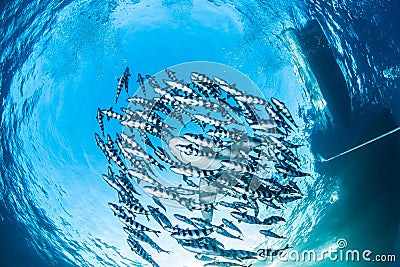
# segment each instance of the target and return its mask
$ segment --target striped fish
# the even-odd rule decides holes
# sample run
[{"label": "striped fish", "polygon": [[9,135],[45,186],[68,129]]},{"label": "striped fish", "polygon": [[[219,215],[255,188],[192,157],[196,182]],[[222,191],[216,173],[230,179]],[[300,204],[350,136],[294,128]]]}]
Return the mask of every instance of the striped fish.
[{"label": "striped fish", "polygon": [[216,129],[207,131],[206,134],[210,136],[223,138],[236,139],[243,136],[245,133],[241,131],[236,129],[228,130],[222,127],[217,127]]},{"label": "striped fish", "polygon": [[129,69],[129,67],[126,67],[124,71],[124,74],[123,75],[125,79],[124,83],[124,87],[127,94],[129,95],[129,90],[128,92],[129,86],[129,78],[131,75]]},{"label": "striped fish", "polygon": [[134,215],[138,214],[141,215],[145,215],[148,221],[149,221],[149,217],[148,216],[152,214],[144,208],[139,202],[124,201],[121,203],[130,214]]},{"label": "striped fish", "polygon": [[205,114],[207,115],[197,114],[192,115],[197,119],[208,125],[213,125],[211,126],[220,127],[225,126],[231,123],[228,121],[224,121],[213,118],[210,117],[210,113]]},{"label": "striped fish", "polygon": [[158,127],[163,128],[174,130],[176,130],[176,128],[168,125],[164,121],[160,116],[153,112],[146,112],[139,110],[137,110],[136,113],[137,115],[145,120],[150,123]]},{"label": "striped fish", "polygon": [[215,230],[212,228],[200,228],[196,229],[179,229],[175,231],[171,232],[173,233],[170,235],[176,239],[192,239],[201,238],[209,235]]},{"label": "striped fish", "polygon": [[281,239],[285,239],[286,237],[281,236],[269,230],[260,230],[259,232],[265,236],[276,238]]},{"label": "striped fish", "polygon": [[191,142],[196,144],[200,146],[203,146],[211,148],[215,148],[219,149],[228,146],[230,143],[222,141],[219,139],[214,139],[208,138],[203,135],[190,133],[185,133],[184,136],[184,138]]},{"label": "striped fish", "polygon": [[196,240],[177,240],[180,245],[185,249],[191,252],[201,255],[208,255],[219,256],[223,254],[223,250],[217,246],[216,245],[200,242]]},{"label": "striped fish", "polygon": [[123,230],[133,239],[144,242],[148,244],[159,252],[159,253],[164,252],[168,254],[170,254],[170,252],[165,250],[158,246],[158,244],[153,241],[149,236],[142,231],[138,231],[130,227],[123,227]]},{"label": "striped fish", "polygon": [[129,174],[130,178],[135,178],[138,180],[140,180],[150,184],[154,186],[157,186],[161,184],[156,180],[148,175],[137,171],[133,169],[128,169],[127,174],[128,176]]},{"label": "striped fish", "polygon": [[[191,88],[185,84],[175,81],[171,81],[164,79],[163,80],[163,81],[168,87],[179,91],[189,95],[193,95],[194,97],[198,93]],[[180,100],[175,97],[175,99],[181,102]]]},{"label": "striped fish", "polygon": [[283,102],[281,102],[275,98],[271,97],[271,101],[279,112],[291,123],[292,123],[293,126],[297,128],[298,127],[291,114],[289,110],[285,105]]},{"label": "striped fish", "polygon": [[201,74],[196,72],[192,72],[190,77],[193,82],[201,83],[202,84],[208,87],[208,88],[212,87],[216,87],[216,83],[206,75],[205,74]]},{"label": "striped fish", "polygon": [[154,151],[154,152],[158,157],[161,160],[166,163],[170,164],[171,165],[175,165],[179,163],[175,161],[167,154],[167,153],[163,148],[159,147],[157,148],[159,149]]},{"label": "striped fish", "polygon": [[169,229],[173,228],[173,227],[170,221],[167,216],[166,216],[161,212],[160,212],[158,208],[155,208],[149,205],[148,204],[148,209],[150,212],[152,216],[156,221],[156,222],[160,224],[160,226],[164,227],[165,229],[169,228]]},{"label": "striped fish", "polygon": [[120,221],[123,223],[127,226],[139,231],[146,231],[154,233],[158,237],[160,232],[162,231],[154,230],[143,225],[134,220],[134,218],[130,216],[125,213],[121,213],[116,216],[120,219]]},{"label": "striped fish", "polygon": [[245,102],[249,104],[264,105],[268,104],[267,103],[267,100],[264,99],[253,95],[238,95],[240,96],[236,96],[236,99],[240,101]]},{"label": "striped fish", "polygon": [[222,221],[224,224],[225,225],[229,228],[235,231],[240,233],[241,234],[242,234],[241,230],[231,221],[228,220],[224,218],[223,217]]},{"label": "striped fish", "polygon": [[218,85],[220,89],[221,89],[227,93],[229,97],[235,96],[233,97],[244,95],[244,93],[238,89],[236,88],[236,84],[230,84],[224,80],[220,78],[214,76],[213,78]]},{"label": "striped fish", "polygon": [[178,82],[178,80],[176,76],[175,77],[175,72],[172,71],[166,68],[165,71],[169,79],[170,79],[175,82]]},{"label": "striped fish", "polygon": [[256,224],[260,225],[264,223],[259,219],[258,218],[247,214],[247,211],[243,212],[238,212],[234,211],[230,213],[232,217],[233,217],[237,219],[240,224],[242,221],[247,223],[250,224]]},{"label": "striped fish", "polygon": [[249,174],[256,172],[256,168],[251,164],[247,162],[234,161],[226,160],[222,160],[221,163],[224,166],[230,170],[231,170],[242,173],[251,173]]},{"label": "striped fish", "polygon": [[171,166],[170,168],[173,172],[187,176],[192,177],[207,177],[215,175],[221,171],[219,170],[206,170],[200,169],[196,167],[192,166],[185,166],[181,165],[183,166]]},{"label": "striped fish", "polygon": [[214,151],[210,149],[206,149],[207,147],[204,149],[199,149],[201,148],[196,146],[192,144],[185,145],[179,144],[174,146],[176,147],[175,148],[180,151],[186,154],[186,155],[201,156],[208,157],[210,158],[214,157],[216,153]]},{"label": "striped fish", "polygon": [[108,135],[107,134],[107,138],[106,151],[109,159],[110,158],[123,172],[127,172],[127,170],[128,170],[120,156],[119,156],[117,152],[119,152],[114,148],[114,144],[110,136]]},{"label": "striped fish", "polygon": [[125,82],[125,78],[124,76],[120,76],[122,77],[118,78],[118,83],[116,91],[116,104],[118,101],[118,99],[123,87],[124,87]]},{"label": "striped fish", "polygon": [[187,224],[191,225],[195,227],[197,227],[197,225],[190,219],[183,215],[178,214],[174,214],[174,217],[179,220]]},{"label": "striped fish", "polygon": [[143,76],[139,73],[138,74],[137,83],[139,83],[141,89],[144,96],[146,97],[146,91],[145,87],[144,80]]},{"label": "striped fish", "polygon": [[111,160],[111,158],[109,156],[108,151],[107,153],[107,148],[106,144],[105,144],[103,139],[96,133],[95,134],[96,145],[98,146],[105,156],[109,164]]},{"label": "striped fish", "polygon": [[114,176],[116,181],[122,186],[125,191],[135,193],[133,194],[140,195],[140,194],[135,188],[133,185],[125,175],[123,172],[121,175],[116,175]]},{"label": "striped fish", "polygon": [[133,104],[134,105],[139,105],[143,107],[147,108],[151,107],[156,104],[158,100],[159,102],[159,98],[155,98],[151,99],[143,98],[136,96],[128,98],[127,97],[127,101]]},{"label": "striped fish", "polygon": [[257,259],[259,255],[258,254],[257,252],[242,250],[236,250],[232,249],[230,250],[224,250],[222,256],[229,259],[236,260],[240,261],[248,259]]},{"label": "striped fish", "polygon": [[271,216],[269,217],[265,219],[264,218],[263,224],[265,225],[269,225],[274,224],[280,222],[286,222],[286,221],[283,217],[279,216]]},{"label": "striped fish", "polygon": [[160,207],[165,211],[166,211],[166,209],[164,205],[162,203],[157,197],[153,196],[152,197],[153,201]]},{"label": "striped fish", "polygon": [[277,201],[284,204],[295,201],[296,200],[300,199],[303,197],[301,196],[278,196]]},{"label": "striped fish", "polygon": [[96,119],[100,127],[103,138],[105,136],[104,131],[104,120],[103,122],[104,115],[102,113],[100,108],[98,108],[96,116]]},{"label": "striped fish", "polygon": [[154,267],[160,267],[152,258],[150,254],[148,254],[145,250],[139,243],[139,242],[132,238],[128,238],[127,241],[132,251],[148,262]]},{"label": "striped fish", "polygon": [[195,183],[186,176],[183,176],[183,180],[188,186],[196,188],[199,188],[199,185]]},{"label": "striped fish", "polygon": [[283,174],[284,178],[289,177],[287,176],[294,177],[301,177],[310,176],[310,174],[297,170],[292,167],[286,167],[286,168],[280,165],[275,165],[275,168],[279,173]]}]

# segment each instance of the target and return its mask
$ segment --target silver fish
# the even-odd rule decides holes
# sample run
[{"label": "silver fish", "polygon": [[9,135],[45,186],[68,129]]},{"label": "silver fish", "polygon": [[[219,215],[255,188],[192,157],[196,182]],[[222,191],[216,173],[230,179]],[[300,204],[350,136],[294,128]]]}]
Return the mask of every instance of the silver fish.
[{"label": "silver fish", "polygon": [[206,75],[204,74],[200,74],[196,72],[192,72],[190,77],[193,82],[201,83],[202,84],[207,86],[208,87],[216,87],[216,83]]},{"label": "silver fish", "polygon": [[233,217],[237,219],[240,224],[242,221],[247,223],[250,224],[256,224],[260,225],[264,223],[259,219],[258,218],[247,214],[247,211],[243,212],[244,213],[235,211],[230,213],[232,217]]},{"label": "silver fish", "polygon": [[275,168],[279,173],[283,174],[284,178],[288,177],[286,176],[295,177],[301,177],[310,176],[310,174],[303,172],[297,170],[293,168],[284,167],[279,165],[276,165]]},{"label": "silver fish", "polygon": [[303,197],[301,196],[278,196],[277,201],[284,204],[295,201],[296,200],[300,199]]},{"label": "silver fish", "polygon": [[169,79],[171,79],[173,81],[178,82],[178,80],[176,76],[175,77],[175,72],[172,71],[166,68],[165,71]]},{"label": "silver fish", "polygon": [[144,248],[140,245],[138,241],[137,241],[132,238],[128,238],[128,240],[127,241],[132,251],[148,262],[154,267],[161,267],[152,259],[151,255],[146,252]]},{"label": "silver fish", "polygon": [[208,257],[204,255],[198,254],[197,255],[196,253],[195,258],[201,261],[211,261],[217,259],[214,257],[215,258]]},{"label": "silver fish", "polygon": [[245,102],[249,104],[264,105],[266,105],[267,101],[267,100],[264,99],[253,95],[238,95],[240,96],[236,96],[236,99],[240,101]]},{"label": "silver fish", "polygon": [[173,228],[173,227],[169,219],[161,212],[160,212],[158,208],[155,208],[149,205],[148,204],[148,209],[153,217],[156,221],[156,222],[160,224],[160,226],[161,226],[166,229],[169,228],[169,229]]},{"label": "silver fish", "polygon": [[114,147],[113,142],[110,136],[108,135],[107,134],[107,139],[106,150],[108,157],[113,160],[113,161],[123,172],[127,172],[128,169],[127,168],[121,158],[118,154],[116,149]]},{"label": "silver fish", "polygon": [[206,134],[210,136],[224,138],[234,139],[238,139],[243,136],[244,136],[245,133],[239,130],[235,129],[228,130],[222,127],[217,127],[216,129],[207,131]]},{"label": "silver fish", "polygon": [[136,230],[130,227],[123,227],[123,230],[133,239],[147,243],[152,247],[158,251],[159,253],[164,252],[168,254],[170,254],[170,252],[165,250],[158,246],[158,244],[153,241],[145,232]]},{"label": "silver fish", "polygon": [[137,115],[145,120],[150,123],[158,127],[172,130],[176,130],[176,128],[169,125],[164,122],[164,118],[163,120],[160,116],[153,112],[146,112],[139,110],[137,110],[136,113]]},{"label": "silver fish", "polygon": [[115,216],[118,216],[122,214],[122,215],[126,214],[125,211],[125,209],[121,206],[109,202],[108,205],[109,207],[113,212]]},{"label": "silver fish", "polygon": [[202,98],[195,95],[190,95],[188,96],[176,96],[175,99],[182,103],[184,103],[188,105],[200,107],[212,110],[214,112],[220,112],[223,110],[222,109],[218,104]]},{"label": "silver fish", "polygon": [[180,245],[185,249],[191,252],[193,252],[200,255],[208,255],[219,256],[223,254],[223,250],[217,246],[216,245],[199,242],[195,240],[188,240],[190,241],[184,240],[177,240]]},{"label": "silver fish", "polygon": [[242,234],[241,230],[231,221],[228,220],[224,218],[223,217],[222,221],[227,227],[235,231],[240,233],[241,234]]},{"label": "silver fish", "polygon": [[187,224],[191,225],[195,227],[197,227],[197,225],[190,219],[185,216],[178,214],[174,214],[174,217],[179,220]]},{"label": "silver fish", "polygon": [[183,180],[188,186],[196,188],[199,188],[199,185],[195,183],[186,176],[183,176]]},{"label": "silver fish", "polygon": [[146,216],[148,221],[149,221],[149,217],[148,216],[152,214],[148,211],[138,202],[123,201],[121,204],[122,204],[129,213],[136,216],[136,214],[144,215]]},{"label": "silver fish", "polygon": [[277,216],[271,216],[269,217],[265,219],[264,218],[263,224],[265,225],[269,225],[274,224],[278,222],[286,222],[286,221],[283,217]]},{"label": "silver fish", "polygon": [[124,80],[124,88],[127,94],[129,95],[129,90],[128,92],[129,84],[129,78],[131,75],[129,69],[129,67],[126,67],[123,74]]},{"label": "silver fish", "polygon": [[240,236],[236,236],[230,233],[224,229],[222,228],[218,228],[217,227],[216,232],[219,234],[229,238],[242,240],[244,239]]},{"label": "silver fish", "polygon": [[211,150],[205,149],[201,149],[197,146],[192,144],[185,145],[179,144],[175,146],[176,149],[188,155],[198,156],[202,156],[211,158],[215,156],[215,152]]},{"label": "silver fish", "polygon": [[110,163],[111,159],[108,154],[106,144],[105,144],[103,139],[96,133],[95,132],[95,137],[97,146],[98,146],[105,156],[108,162]]},{"label": "silver fish", "polygon": [[293,124],[296,128],[298,127],[291,114],[289,110],[285,105],[283,102],[281,102],[275,98],[271,97],[271,101],[279,111],[285,118],[289,120],[289,122]]},{"label": "silver fish", "polygon": [[191,142],[196,144],[200,146],[204,146],[206,147],[220,149],[228,146],[231,143],[222,141],[219,139],[214,139],[208,138],[203,135],[190,133],[185,133],[184,136],[184,138]]},{"label": "silver fish", "polygon": [[125,213],[121,213],[116,216],[120,219],[120,221],[129,227],[139,231],[146,231],[154,233],[158,237],[160,232],[162,231],[154,230],[143,225],[134,220],[134,218],[130,216]]},{"label": "silver fish", "polygon": [[157,186],[161,184],[156,180],[148,175],[137,171],[133,169],[128,169],[127,173],[130,177],[131,178],[135,178],[138,180],[140,180],[150,184],[154,186]]},{"label": "silver fish", "polygon": [[260,230],[259,232],[265,236],[276,238],[281,239],[285,239],[286,237],[281,236],[269,230]]},{"label": "silver fish", "polygon": [[138,82],[140,86],[143,94],[146,98],[146,91],[145,87],[144,80],[143,76],[139,73],[138,74],[137,84]]},{"label": "silver fish", "polygon": [[149,108],[155,105],[156,102],[159,101],[159,98],[155,98],[151,99],[143,98],[136,96],[128,98],[127,97],[127,101],[133,104],[134,105],[139,105],[146,108]]},{"label": "silver fish", "polygon": [[220,170],[206,170],[200,169],[196,167],[192,166],[173,166],[169,168],[173,171],[173,172],[187,176],[192,177],[207,177],[212,176],[220,172]]},{"label": "silver fish", "polygon": [[124,87],[125,82],[125,78],[124,76],[120,76],[122,77],[118,78],[118,83],[116,91],[116,104],[118,101],[118,99],[123,87]]},{"label": "silver fish", "polygon": [[236,250],[233,249],[229,250],[224,250],[222,256],[229,259],[241,261],[247,259],[257,259],[259,255],[258,254],[257,252],[242,250]]},{"label": "silver fish", "polygon": [[229,97],[234,96],[240,96],[244,94],[243,92],[236,88],[236,84],[230,84],[224,80],[220,78],[216,77],[213,77],[213,78],[218,85],[220,89],[221,89],[227,93]]},{"label": "silver fish", "polygon": [[153,196],[152,197],[153,201],[160,207],[165,211],[166,211],[166,209],[164,205],[162,203],[157,197]]},{"label": "silver fish", "polygon": [[[163,82],[170,88],[176,89],[187,94],[196,95],[197,95],[196,91],[193,90],[193,89],[182,83],[180,83],[176,81],[171,81],[163,79]],[[180,102],[182,102],[177,99],[178,98],[174,98]]]},{"label": "silver fish", "polygon": [[245,162],[245,163],[237,161],[224,160],[220,162],[222,165],[231,170],[242,173],[253,173],[257,170],[256,169],[252,164]]},{"label": "silver fish", "polygon": [[96,116],[96,119],[100,127],[103,138],[105,136],[104,133],[104,122],[103,120],[104,116],[101,111],[100,108],[98,108]]},{"label": "silver fish", "polygon": [[203,123],[217,127],[221,127],[230,124],[230,122],[228,121],[219,120],[214,118],[209,117],[212,115],[209,113],[205,114],[207,115],[197,114],[192,115],[197,119],[203,122]]},{"label": "silver fish", "polygon": [[178,162],[174,161],[167,153],[163,148],[159,147],[158,146],[158,150],[155,150],[154,153],[158,156],[160,160],[173,166],[174,165],[178,164]]}]

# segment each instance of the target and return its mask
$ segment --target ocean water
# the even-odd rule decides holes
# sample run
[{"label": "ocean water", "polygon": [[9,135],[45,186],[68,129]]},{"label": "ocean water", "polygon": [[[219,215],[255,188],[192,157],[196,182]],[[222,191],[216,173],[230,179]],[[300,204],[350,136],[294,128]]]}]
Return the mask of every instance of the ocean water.
[{"label": "ocean water", "polygon": [[[150,266],[129,250],[121,224],[108,208],[107,202],[116,200],[116,195],[100,176],[106,171],[107,163],[92,137],[99,129],[95,118],[97,107],[107,108],[114,104],[116,80],[127,65],[132,73],[155,74],[167,67],[190,61],[210,61],[225,64],[239,70],[253,81],[267,98],[276,97],[285,102],[300,125],[295,140],[305,144],[301,151],[303,167],[313,176],[296,180],[307,197],[289,205],[283,212],[288,220],[276,230],[289,238],[281,242],[253,235],[247,243],[238,246],[254,249],[261,247],[277,248],[288,243],[298,251],[337,248],[337,241],[345,238],[348,249],[371,250],[374,254],[395,254],[397,263],[374,263],[326,260],[318,262],[283,262],[278,260],[252,263],[257,266],[398,266],[400,259],[400,176],[398,170],[400,159],[400,133],[396,133],[337,159],[322,163],[319,157],[328,158],[391,130],[399,125],[400,115],[400,17],[400,1],[388,0],[351,1],[347,0],[317,1],[148,1],[0,1],[0,31],[1,139],[0,266]],[[308,47],[308,53],[299,53],[288,32],[302,28],[314,18],[321,25],[335,59],[346,81],[346,88],[334,88],[306,79],[296,58],[308,60],[315,73],[326,71],[329,77],[329,64],[323,60],[311,60],[315,46]],[[178,250],[169,256],[153,255],[161,266],[203,266],[189,253]],[[169,247],[168,241],[160,239],[159,246]],[[106,127],[120,129],[111,122]],[[132,76],[131,91],[136,88]]]}]

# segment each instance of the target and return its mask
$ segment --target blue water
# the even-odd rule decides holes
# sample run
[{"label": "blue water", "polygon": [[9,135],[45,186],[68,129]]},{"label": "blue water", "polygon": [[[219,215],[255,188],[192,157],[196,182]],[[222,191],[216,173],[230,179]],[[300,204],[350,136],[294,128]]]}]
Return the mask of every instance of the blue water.
[{"label": "blue water", "polygon": [[[20,1],[0,2],[0,31],[1,139],[0,266],[148,266],[128,249],[120,223],[108,209],[107,202],[115,200],[115,193],[100,177],[106,170],[106,161],[94,142],[93,133],[99,131],[95,118],[97,107],[109,108],[114,103],[116,80],[126,66],[130,66],[132,73],[154,74],[167,67],[188,61],[210,61],[222,63],[237,69],[249,77],[267,97],[273,96],[285,101],[301,126],[297,138],[305,143],[303,163],[312,176],[299,182],[307,197],[286,210],[289,221],[278,229],[296,249],[321,249],[333,246],[339,238],[345,238],[351,248],[372,250],[378,253],[397,254],[397,265],[400,259],[399,208],[399,185],[400,135],[396,134],[328,164],[317,161],[319,155],[330,157],[390,130],[400,124],[400,32],[399,1],[339,1],[147,1]],[[335,115],[325,109],[320,110],[310,102],[309,93],[320,94],[318,85],[308,90],[293,67],[293,50],[288,48],[283,32],[290,28],[300,28],[313,17],[319,20],[347,82],[351,106],[350,125],[344,126],[335,121]],[[168,258],[160,258],[160,266],[202,266],[189,254],[178,252]],[[366,264],[325,261],[320,263],[303,263],[307,266],[349,266]],[[253,248],[264,243],[264,239],[255,236],[249,246]],[[299,263],[283,263],[275,261],[272,266],[297,266]],[[268,246],[281,245],[266,240]],[[387,266],[376,262],[373,266]]]}]

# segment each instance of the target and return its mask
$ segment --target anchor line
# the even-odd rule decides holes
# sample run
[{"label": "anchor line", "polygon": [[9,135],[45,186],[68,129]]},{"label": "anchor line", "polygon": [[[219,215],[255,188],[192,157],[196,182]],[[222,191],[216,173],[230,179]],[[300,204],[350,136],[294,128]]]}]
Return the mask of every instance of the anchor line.
[{"label": "anchor line", "polygon": [[372,143],[376,141],[394,133],[400,130],[400,127],[398,127],[394,129],[377,137],[359,145],[343,152],[339,154],[334,156],[327,159],[325,159],[321,157],[321,162],[327,162],[337,158],[354,151],[362,147]]}]

